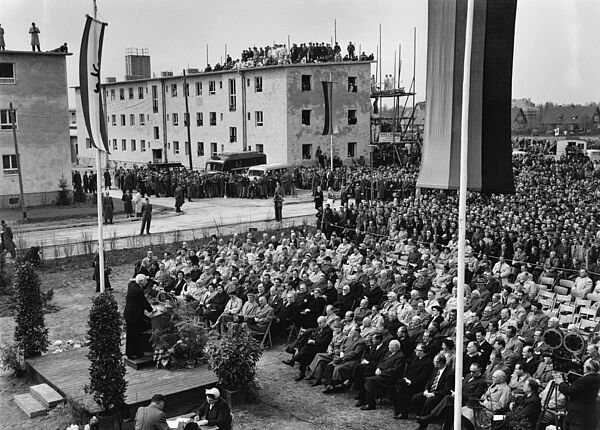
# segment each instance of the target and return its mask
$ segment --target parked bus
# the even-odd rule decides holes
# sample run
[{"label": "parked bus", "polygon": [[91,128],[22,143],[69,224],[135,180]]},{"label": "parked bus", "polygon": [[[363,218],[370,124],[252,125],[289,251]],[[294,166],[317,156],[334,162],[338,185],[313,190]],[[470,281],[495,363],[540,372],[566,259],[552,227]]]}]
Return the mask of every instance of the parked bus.
[{"label": "parked bus", "polygon": [[250,167],[247,174],[248,177],[251,181],[259,178],[263,176],[274,176],[278,177],[286,173],[292,173],[293,166],[288,164],[274,163],[272,164],[263,164]]},{"label": "parked bus", "polygon": [[253,151],[249,151],[245,152],[224,152],[219,154],[214,158],[210,159],[206,164],[205,171],[206,174],[213,174],[219,172],[229,172],[233,171],[245,173],[249,167],[266,163],[267,159],[265,154]]}]

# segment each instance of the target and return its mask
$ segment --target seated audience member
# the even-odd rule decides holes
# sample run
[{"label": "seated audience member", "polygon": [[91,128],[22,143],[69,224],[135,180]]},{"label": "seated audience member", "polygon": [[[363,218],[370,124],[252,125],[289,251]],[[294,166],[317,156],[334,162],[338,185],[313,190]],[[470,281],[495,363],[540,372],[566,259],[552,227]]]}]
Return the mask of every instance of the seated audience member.
[{"label": "seated audience member", "polygon": [[507,415],[507,419],[510,420],[512,414],[519,419],[521,417],[525,417],[529,424],[529,428],[535,429],[542,408],[539,393],[538,395],[539,386],[536,381],[532,379],[528,379],[523,386],[523,395],[518,398],[509,405],[510,410]]},{"label": "seated audience member", "polygon": [[243,327],[250,331],[251,335],[262,335],[267,329],[269,325],[275,316],[273,308],[269,306],[267,300],[266,296],[260,296],[258,300],[259,306],[254,316],[243,322]]},{"label": "seated audience member", "polygon": [[527,381],[533,378],[523,369],[522,363],[517,363],[508,384],[511,390],[512,397],[516,398],[523,395],[523,387]]},{"label": "seated audience member", "polygon": [[[511,397],[511,391],[509,387],[506,383],[506,374],[501,370],[496,370],[492,376],[492,383],[482,396],[480,400],[481,405],[490,418],[495,413],[500,414],[505,413],[508,409],[509,404]],[[474,423],[474,411],[472,407],[464,406],[462,409],[462,414],[472,423]]]},{"label": "seated audience member", "polygon": [[232,415],[230,407],[224,399],[220,397],[220,391],[216,388],[205,389],[206,397],[205,402],[195,410],[197,423],[200,426],[217,426],[219,430],[231,430]]},{"label": "seated audience member", "polygon": [[300,374],[296,379],[297,382],[305,378],[306,374],[306,369],[317,353],[324,352],[330,343],[333,336],[332,330],[326,323],[326,318],[322,316],[317,319],[318,328],[313,330],[305,343],[299,345],[297,342],[295,350],[292,356],[289,360],[283,360],[284,364],[294,367],[295,362],[299,363]]},{"label": "seated audience member", "polygon": [[364,410],[372,410],[376,409],[375,402],[378,396],[382,393],[392,388],[400,376],[403,367],[405,363],[405,358],[400,348],[400,343],[396,340],[391,340],[388,346],[388,351],[378,364],[373,376],[367,376],[360,388],[356,406]]},{"label": "seated audience member", "polygon": [[343,326],[341,322],[335,322],[332,326],[333,336],[325,352],[317,353],[307,368],[310,369],[310,373],[305,378],[305,380],[312,381],[310,386],[314,387],[322,384],[327,364],[331,362],[334,357],[338,357],[343,343],[347,336],[347,333],[342,332]]},{"label": "seated audience member", "polygon": [[361,336],[358,328],[352,328],[349,332],[347,337],[343,343],[340,350],[339,356],[333,358],[331,362],[327,364],[324,377],[326,385],[322,392],[328,394],[344,387],[349,387],[351,383],[352,375],[356,366],[361,360],[366,349],[366,345],[365,341]]},{"label": "seated audience member", "polygon": [[371,343],[361,361],[356,367],[353,378],[354,387],[357,389],[363,385],[365,377],[374,375],[378,364],[384,357],[388,351],[387,344],[384,343],[382,334],[376,331],[371,338]]},{"label": "seated audience member", "polygon": [[432,359],[427,356],[427,352],[423,344],[417,344],[414,357],[409,363],[403,376],[399,379],[397,388],[395,392],[394,403],[394,419],[407,419],[409,410],[413,396],[423,391],[426,386],[434,367]]}]

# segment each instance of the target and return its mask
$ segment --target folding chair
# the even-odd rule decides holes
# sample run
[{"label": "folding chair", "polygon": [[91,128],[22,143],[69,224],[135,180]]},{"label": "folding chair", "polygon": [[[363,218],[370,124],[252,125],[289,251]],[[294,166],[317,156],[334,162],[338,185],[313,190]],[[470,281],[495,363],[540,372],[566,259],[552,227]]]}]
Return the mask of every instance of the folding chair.
[{"label": "folding chair", "polygon": [[300,332],[298,328],[297,329],[296,324],[292,324],[291,328],[290,326],[288,337],[287,340],[287,344],[288,346],[291,342],[292,337],[296,336],[296,340],[299,336]]},{"label": "folding chair", "polygon": [[553,291],[559,295],[568,295],[570,290],[568,288],[557,285],[553,287]]},{"label": "folding chair", "polygon": [[538,300],[541,305],[542,303],[542,310],[550,310],[554,308],[555,297],[555,293],[551,292],[544,291],[540,291],[538,295]]},{"label": "folding chair", "polygon": [[574,316],[576,308],[575,305],[572,305],[561,303],[558,308],[558,312],[560,316],[566,315],[570,315]]},{"label": "folding chair", "polygon": [[554,286],[555,283],[555,279],[550,277],[548,277],[540,276],[539,280],[538,281],[539,284],[548,285],[550,288]]},{"label": "folding chair", "polygon": [[560,279],[558,285],[565,288],[566,288],[570,291],[573,287],[574,285],[574,281],[566,279]]},{"label": "folding chair", "polygon": [[595,320],[597,315],[598,311],[597,309],[587,308],[584,307],[579,309],[579,317],[580,321],[585,319],[586,320]]},{"label": "folding chair", "polygon": [[561,295],[557,294],[555,297],[555,307],[560,306],[560,304],[570,304],[572,300],[572,297],[569,295]]},{"label": "folding chair", "polygon": [[579,333],[586,337],[591,337],[599,323],[598,321],[594,320],[581,319],[579,323]]},{"label": "folding chair", "polygon": [[590,308],[592,305],[592,301],[588,299],[585,299],[578,297],[576,298],[575,299],[575,304],[577,307],[584,308]]},{"label": "folding chair", "polygon": [[574,324],[575,322],[575,316],[573,315],[560,315],[559,318],[559,326],[566,329],[568,328],[570,324]]},{"label": "folding chair", "polygon": [[261,348],[266,349],[270,348],[274,345],[273,344],[271,336],[271,327],[273,320],[271,320],[268,325],[262,337],[261,343],[260,344]]}]

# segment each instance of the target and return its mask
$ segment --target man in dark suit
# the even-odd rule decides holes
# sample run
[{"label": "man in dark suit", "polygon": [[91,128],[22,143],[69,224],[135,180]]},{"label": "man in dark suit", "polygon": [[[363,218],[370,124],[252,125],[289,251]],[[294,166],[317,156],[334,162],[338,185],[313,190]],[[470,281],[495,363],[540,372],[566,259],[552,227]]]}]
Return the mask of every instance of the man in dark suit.
[{"label": "man in dark suit", "polygon": [[352,375],[355,368],[362,358],[366,349],[366,344],[364,340],[361,336],[358,328],[354,328],[349,331],[348,336],[342,345],[339,356],[335,357],[326,367],[325,374],[326,388],[321,392],[328,394],[335,392],[338,389],[349,386]]},{"label": "man in dark suit", "polygon": [[538,420],[540,416],[541,408],[541,401],[538,393],[539,385],[535,380],[529,379],[524,383],[523,388],[524,395],[517,398],[515,402],[510,404],[510,412],[506,415],[510,416],[512,413],[518,417],[525,417],[529,423],[531,429],[535,429]]},{"label": "man in dark suit", "polygon": [[555,377],[555,381],[558,385],[559,390],[568,397],[567,403],[566,430],[583,429],[594,429],[598,422],[598,410],[596,398],[600,389],[600,362],[589,358],[584,364],[584,375],[571,383],[565,382],[560,374]]},{"label": "man in dark suit", "polygon": [[126,354],[129,359],[135,359],[143,356],[147,341],[147,336],[143,335],[145,331],[149,329],[149,325],[144,319],[144,311],[153,312],[153,308],[145,297],[143,289],[146,285],[148,281],[148,277],[143,274],[137,274],[135,279],[130,281],[128,285],[125,308],[124,309],[124,317],[126,324]]},{"label": "man in dark suit", "polygon": [[320,316],[317,320],[318,328],[313,331],[305,344],[296,349],[290,360],[283,360],[283,363],[292,367],[294,366],[295,362],[298,362],[300,367],[300,375],[294,380],[299,381],[305,378],[306,369],[317,353],[325,352],[332,339],[333,335],[332,329],[327,324],[326,317]]},{"label": "man in dark suit", "polygon": [[160,394],[154,394],[149,405],[145,407],[139,407],[135,417],[135,430],[168,430],[169,428],[166,422],[166,415],[163,411],[165,404],[164,396]]},{"label": "man in dark suit", "polygon": [[[423,417],[428,415],[446,395],[449,395],[454,386],[454,375],[451,368],[446,365],[446,357],[442,354],[437,354],[433,360],[435,369],[430,378],[423,392],[418,393],[413,396],[411,404],[413,410],[418,416]],[[419,430],[423,430],[428,426],[424,420],[419,427]]]},{"label": "man in dark suit", "polygon": [[400,379],[398,388],[395,393],[394,404],[394,419],[406,419],[413,395],[423,390],[433,370],[433,364],[431,359],[427,356],[425,346],[421,343],[415,347],[415,356],[408,365],[404,374],[403,378]]},{"label": "man in dark suit", "polygon": [[395,340],[391,340],[388,346],[388,351],[384,357],[379,363],[375,371],[374,376],[370,376],[365,379],[364,384],[360,387],[359,396],[356,406],[361,408],[361,410],[372,410],[376,409],[375,402],[380,393],[392,388],[402,373],[405,363],[405,357],[401,350],[399,341]]},{"label": "man in dark suit", "polygon": [[486,333],[484,329],[480,329],[475,332],[475,338],[478,346],[478,350],[481,355],[481,362],[484,368],[489,359],[491,354],[493,350],[493,346],[485,339]]},{"label": "man in dark suit", "polygon": [[354,386],[358,389],[363,386],[364,380],[366,377],[375,375],[375,371],[379,363],[385,356],[388,351],[387,345],[383,341],[383,336],[377,332],[372,335],[372,344],[368,349],[365,356],[357,367],[353,378]]},{"label": "man in dark suit", "polygon": [[197,424],[200,426],[217,426],[219,430],[231,430],[232,426],[232,416],[230,407],[224,399],[220,397],[220,391],[216,388],[212,388],[205,391],[206,396],[206,400],[196,411]]},{"label": "man in dark suit", "polygon": [[150,229],[152,217],[152,209],[153,207],[148,197],[146,197],[145,201],[142,206],[142,221],[140,235],[144,235],[144,228],[147,234],[150,234]]}]

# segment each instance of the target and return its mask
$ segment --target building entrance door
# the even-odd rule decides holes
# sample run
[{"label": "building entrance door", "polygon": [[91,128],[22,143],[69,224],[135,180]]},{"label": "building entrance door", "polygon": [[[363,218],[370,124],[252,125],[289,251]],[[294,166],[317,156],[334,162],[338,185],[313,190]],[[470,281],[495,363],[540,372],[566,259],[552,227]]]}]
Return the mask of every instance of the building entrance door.
[{"label": "building entrance door", "polygon": [[153,163],[159,163],[163,162],[162,157],[162,149],[153,149],[152,151],[153,159]]}]

